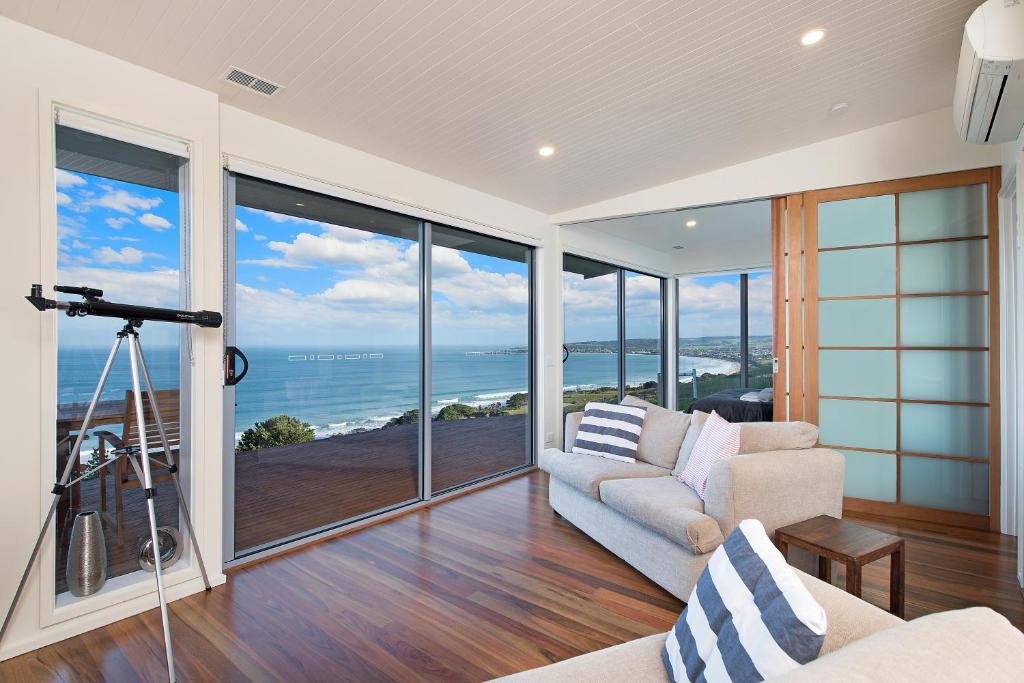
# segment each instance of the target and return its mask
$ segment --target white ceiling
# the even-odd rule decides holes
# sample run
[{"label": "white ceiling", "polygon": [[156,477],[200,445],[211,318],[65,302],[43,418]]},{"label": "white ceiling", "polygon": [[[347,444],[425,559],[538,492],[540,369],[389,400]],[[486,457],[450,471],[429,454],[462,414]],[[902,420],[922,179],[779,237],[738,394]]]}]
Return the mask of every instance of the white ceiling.
[{"label": "white ceiling", "polygon": [[[235,106],[542,211],[557,212],[734,163],[946,106],[951,100],[954,68],[964,22],[979,0],[423,0],[63,0],[0,0],[0,14],[214,91]],[[230,65],[240,67],[285,86],[272,100],[220,81]],[[828,37],[813,49],[798,46],[799,35],[813,27],[825,27]],[[852,105],[843,117],[829,117],[829,107],[842,100]],[[553,159],[540,160],[535,152],[542,143],[558,148]]]},{"label": "white ceiling", "polygon": [[[584,236],[589,232],[600,232],[661,253],[673,255],[674,273],[718,272],[771,265],[771,202],[766,200],[755,201],[616,218],[574,224],[565,228]],[[689,220],[695,220],[698,224],[691,228],[685,226]],[[684,246],[681,250],[673,249],[677,246]]]}]

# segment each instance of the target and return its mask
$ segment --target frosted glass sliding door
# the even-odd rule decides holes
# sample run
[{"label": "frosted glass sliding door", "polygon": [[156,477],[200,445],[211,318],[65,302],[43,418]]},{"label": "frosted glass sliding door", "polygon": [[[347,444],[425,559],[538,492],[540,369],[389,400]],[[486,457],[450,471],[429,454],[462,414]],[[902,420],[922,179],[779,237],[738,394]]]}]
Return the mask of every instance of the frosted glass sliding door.
[{"label": "frosted glass sliding door", "polygon": [[989,524],[998,466],[993,460],[993,401],[998,388],[989,381],[996,358],[990,342],[994,311],[990,288],[990,171],[966,172],[964,181],[897,181],[873,187],[893,191],[863,197],[856,188],[809,193],[805,211],[813,211],[806,236],[812,257],[808,267],[816,323],[809,333],[809,395],[815,399],[810,418],[818,418],[821,444],[840,450],[848,460],[844,495],[859,502],[854,509],[896,514],[925,510],[943,511],[945,520],[981,526]]}]

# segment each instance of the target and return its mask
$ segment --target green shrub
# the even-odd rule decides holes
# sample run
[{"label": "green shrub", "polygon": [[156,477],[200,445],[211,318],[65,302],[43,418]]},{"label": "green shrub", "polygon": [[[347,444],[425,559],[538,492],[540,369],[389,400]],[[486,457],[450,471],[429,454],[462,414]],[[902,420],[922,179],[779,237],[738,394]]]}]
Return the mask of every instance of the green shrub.
[{"label": "green shrub", "polygon": [[235,450],[242,451],[249,451],[290,444],[308,442],[315,439],[315,430],[310,424],[296,418],[285,415],[278,415],[258,423],[244,431]]},{"label": "green shrub", "polygon": [[387,423],[387,427],[400,425],[417,424],[419,421],[419,409],[413,409],[404,412],[403,414],[395,418],[393,418]]},{"label": "green shrub", "polygon": [[477,416],[478,409],[468,405],[456,403],[442,407],[435,420],[442,421],[457,420],[471,418]]}]

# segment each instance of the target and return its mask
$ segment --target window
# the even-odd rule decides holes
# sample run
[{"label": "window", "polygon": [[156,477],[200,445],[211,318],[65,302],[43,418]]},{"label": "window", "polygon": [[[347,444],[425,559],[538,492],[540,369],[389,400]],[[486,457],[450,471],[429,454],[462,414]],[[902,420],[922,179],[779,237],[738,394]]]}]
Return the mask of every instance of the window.
[{"label": "window", "polygon": [[242,174],[228,173],[228,197],[231,219],[226,344],[240,349],[249,362],[244,380],[226,389],[235,414],[226,442],[235,451],[230,557],[242,557],[522,467],[532,462],[532,416],[530,395],[531,299],[530,247]]},{"label": "window", "polygon": [[680,278],[678,282],[679,324],[679,378],[678,399],[679,409],[685,410],[696,400],[723,390],[740,388],[761,389],[772,385],[773,352],[772,347],[771,271],[758,271],[753,273],[706,275]]},{"label": "window", "polygon": [[565,413],[580,411],[591,401],[617,402],[628,393],[660,405],[664,402],[663,301],[664,279],[626,270],[586,258],[565,254],[563,260],[563,329],[566,358],[563,367],[563,407]]},{"label": "window", "polygon": [[[56,126],[56,190],[58,227],[57,284],[102,288],[107,300],[151,306],[186,308],[186,290],[181,253],[188,232],[182,229],[186,214],[187,158],[61,124]],[[149,533],[144,492],[125,458],[70,488],[57,509],[56,593],[67,591],[65,572],[75,515],[93,511],[100,513],[106,546],[108,579],[139,570],[139,539]],[[72,319],[58,315],[56,455],[58,472],[62,471],[81,428],[85,412],[117,332],[124,324],[116,319],[91,317]],[[173,324],[147,322],[140,330],[140,339],[173,449],[176,445],[184,481],[188,472],[186,391],[189,367],[186,346],[181,342],[188,330]],[[83,443],[75,477],[104,460],[111,444],[96,435],[97,430],[110,432],[129,443],[135,441],[125,396],[131,385],[127,351],[122,347]],[[172,482],[155,467],[157,525],[178,526],[178,506]]]}]

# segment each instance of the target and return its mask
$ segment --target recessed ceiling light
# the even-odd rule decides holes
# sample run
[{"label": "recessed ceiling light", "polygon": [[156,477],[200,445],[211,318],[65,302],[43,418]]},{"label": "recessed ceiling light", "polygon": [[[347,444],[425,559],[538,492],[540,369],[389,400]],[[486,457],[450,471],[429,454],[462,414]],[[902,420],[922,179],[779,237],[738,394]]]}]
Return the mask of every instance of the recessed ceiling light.
[{"label": "recessed ceiling light", "polygon": [[825,31],[821,29],[813,29],[803,34],[800,41],[803,46],[812,46],[820,42],[825,37]]},{"label": "recessed ceiling light", "polygon": [[685,222],[685,224],[687,228],[693,228],[697,226],[697,221],[692,219],[691,219]]},{"label": "recessed ceiling light", "polygon": [[555,151],[554,147],[549,145],[545,145],[538,149],[538,154],[542,157],[551,157]]},{"label": "recessed ceiling light", "polygon": [[676,250],[681,250],[685,248],[683,245],[676,245],[672,247]]},{"label": "recessed ceiling light", "polygon": [[303,203],[295,203],[296,206],[300,207],[304,207],[306,205]]}]

